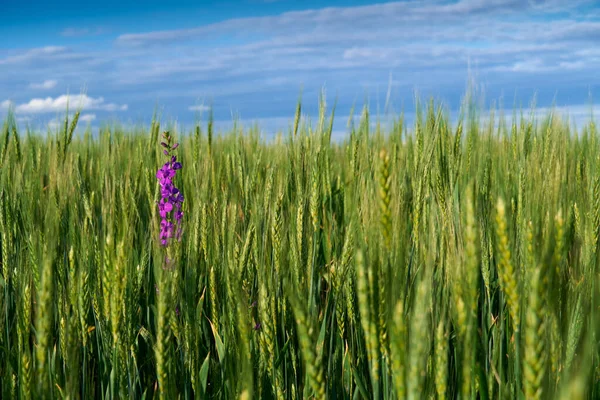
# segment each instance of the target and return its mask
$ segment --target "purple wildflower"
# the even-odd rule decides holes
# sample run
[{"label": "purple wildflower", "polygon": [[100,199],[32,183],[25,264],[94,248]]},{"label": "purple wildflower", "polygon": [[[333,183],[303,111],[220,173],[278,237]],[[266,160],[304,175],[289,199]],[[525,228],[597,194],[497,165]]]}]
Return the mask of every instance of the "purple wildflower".
[{"label": "purple wildflower", "polygon": [[170,239],[175,238],[180,241],[182,231],[181,224],[183,216],[182,205],[184,198],[179,189],[173,183],[177,170],[182,169],[182,164],[177,161],[177,157],[170,153],[178,147],[178,143],[171,145],[171,135],[166,131],[163,135],[165,141],[161,142],[161,146],[165,148],[164,153],[170,159],[157,171],[156,176],[161,186],[161,199],[158,203],[158,207],[161,220],[161,228],[159,238],[163,246],[167,246]]},{"label": "purple wildflower", "polygon": [[166,163],[163,167],[158,170],[156,176],[160,182],[161,186],[163,186],[171,184],[171,180],[175,175],[175,170],[171,168],[170,163]]}]

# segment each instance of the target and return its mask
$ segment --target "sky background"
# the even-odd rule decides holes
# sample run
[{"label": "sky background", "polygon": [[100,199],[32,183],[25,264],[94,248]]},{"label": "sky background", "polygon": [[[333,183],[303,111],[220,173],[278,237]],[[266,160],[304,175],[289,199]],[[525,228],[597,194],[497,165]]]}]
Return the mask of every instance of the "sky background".
[{"label": "sky background", "polygon": [[600,3],[596,0],[443,0],[383,2],[339,0],[304,0],[146,1],[144,7],[121,0],[104,0],[95,5],[79,1],[50,2],[39,0],[0,0],[0,39],[0,118],[12,102],[19,122],[38,128],[52,125],[65,110],[69,93],[71,109],[82,106],[82,124],[96,128],[104,123],[118,120],[125,124],[149,124],[154,110],[159,110],[163,122],[174,122],[189,128],[199,118],[206,120],[206,110],[211,103],[219,127],[226,128],[235,116],[245,123],[258,122],[267,134],[289,127],[301,90],[305,112],[316,121],[319,93],[324,89],[329,107],[337,100],[335,135],[343,135],[348,115],[354,103],[359,108],[368,101],[372,114],[397,115],[403,110],[409,119],[414,110],[415,91],[425,100],[431,96],[443,102],[455,114],[464,95],[469,75],[475,78],[488,107],[493,100],[511,111],[514,104],[528,108],[534,97],[541,113],[554,104],[560,112],[567,112],[579,125],[589,119],[592,101],[600,90]]}]

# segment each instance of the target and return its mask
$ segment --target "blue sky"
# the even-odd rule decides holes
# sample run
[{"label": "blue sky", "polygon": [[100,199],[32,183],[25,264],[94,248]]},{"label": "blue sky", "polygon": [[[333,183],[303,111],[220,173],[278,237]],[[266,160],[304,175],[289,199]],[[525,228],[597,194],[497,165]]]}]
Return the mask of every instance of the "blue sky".
[{"label": "blue sky", "polygon": [[499,99],[509,110],[515,102],[527,107],[534,96],[542,111],[553,104],[579,121],[590,116],[589,100],[600,90],[600,6],[597,0],[443,0],[394,2],[290,0],[146,1],[144,7],[124,1],[104,0],[98,5],[72,1],[59,2],[3,0],[0,6],[3,17],[0,36],[0,117],[12,102],[20,122],[43,127],[65,111],[68,93],[71,107],[82,106],[83,123],[96,127],[109,120],[135,124],[148,122],[157,106],[164,121],[175,121],[189,127],[211,103],[217,120],[224,127],[235,115],[244,122],[258,121],[268,132],[289,126],[301,88],[306,112],[316,120],[318,92],[325,89],[329,106],[337,99],[338,131],[342,131],[353,103],[360,107],[367,98],[373,112],[413,112],[415,90],[424,98],[431,96],[443,101],[450,110],[458,110],[470,74],[475,77],[488,102]]}]

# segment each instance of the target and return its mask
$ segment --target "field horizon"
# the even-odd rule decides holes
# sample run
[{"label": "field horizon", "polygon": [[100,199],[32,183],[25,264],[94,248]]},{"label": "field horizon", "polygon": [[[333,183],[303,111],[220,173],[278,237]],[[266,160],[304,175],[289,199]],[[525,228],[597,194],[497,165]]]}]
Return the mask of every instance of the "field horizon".
[{"label": "field horizon", "polygon": [[[401,119],[406,130],[414,126],[419,109],[433,100],[453,128],[466,118],[466,113],[469,109],[483,126],[492,118],[495,122],[495,130],[500,123],[509,124],[512,119],[526,115],[537,120],[552,116],[564,120],[572,130],[579,131],[581,127],[591,122],[597,123],[600,108],[594,104],[590,91],[588,101],[584,104],[559,105],[555,101],[550,105],[538,107],[535,93],[525,105],[521,102],[515,104],[510,108],[504,108],[504,97],[487,99],[484,92],[474,78],[469,75],[467,88],[458,105],[453,108],[443,99],[431,96],[425,100],[415,91],[411,107],[406,112],[403,105],[399,111],[390,102],[390,86],[383,105],[378,97],[374,107],[368,97],[362,105],[355,100],[342,116],[337,106],[338,96],[328,100],[324,87],[314,101],[307,101],[301,90],[297,104],[290,103],[290,113],[299,107],[301,111],[299,123],[306,124],[306,129],[315,129],[324,108],[335,117],[331,122],[331,139],[337,142],[348,140],[353,125],[359,124],[364,112],[368,110],[371,118],[370,128],[390,131]],[[146,117],[138,117],[136,122],[116,116],[101,118],[97,118],[95,113],[87,111],[85,107],[88,97],[84,92],[78,95],[66,95],[62,105],[49,122],[36,122],[35,115],[16,111],[18,107],[12,102],[6,101],[4,105],[5,114],[4,119],[17,127],[17,132],[27,132],[39,135],[56,135],[62,130],[66,119],[72,120],[77,113],[76,135],[87,133],[98,135],[103,130],[117,129],[125,131],[148,131],[154,123],[161,122],[166,129],[177,134],[189,135],[194,133],[197,127],[210,123],[216,135],[232,133],[239,129],[258,130],[263,139],[272,140],[289,133],[295,121],[292,117],[242,118],[238,112],[231,111],[231,119],[215,119],[212,106],[202,104],[195,107],[195,116],[193,121],[179,122],[176,114],[163,116],[163,107],[155,106],[153,112]],[[307,104],[311,104],[306,112]]]}]

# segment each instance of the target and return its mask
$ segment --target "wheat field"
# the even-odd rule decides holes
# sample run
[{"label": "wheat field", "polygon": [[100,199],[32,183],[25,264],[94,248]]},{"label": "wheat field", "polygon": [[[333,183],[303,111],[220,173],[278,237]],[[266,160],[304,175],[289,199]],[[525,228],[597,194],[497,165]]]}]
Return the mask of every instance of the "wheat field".
[{"label": "wheat field", "polygon": [[[600,399],[599,289],[600,255],[600,137],[593,120],[576,129],[557,113],[538,117],[528,110],[483,118],[475,106],[465,106],[460,120],[453,122],[444,108],[432,102],[417,106],[415,121],[408,126],[401,117],[385,128],[374,120],[366,107],[343,141],[331,141],[334,113],[322,103],[317,121],[310,126],[302,116],[299,102],[288,131],[267,142],[256,129],[214,132],[212,118],[188,132],[167,129],[155,119],[149,129],[104,126],[97,135],[75,133],[78,115],[43,136],[19,130],[12,113],[5,119],[0,136],[0,398],[7,399],[151,399]],[[163,239],[161,184],[156,173],[169,159],[160,143],[164,130],[180,147],[172,150],[181,164],[172,180],[182,195],[178,234]]]}]

